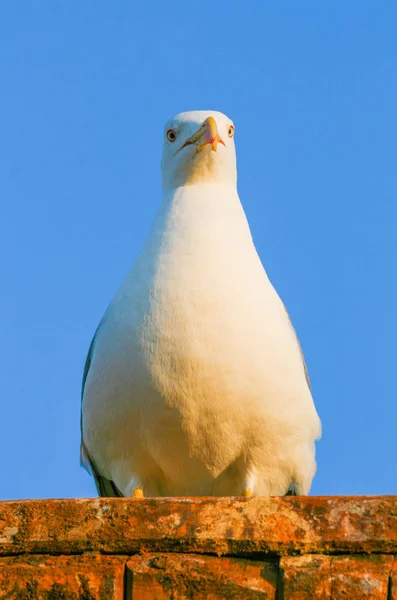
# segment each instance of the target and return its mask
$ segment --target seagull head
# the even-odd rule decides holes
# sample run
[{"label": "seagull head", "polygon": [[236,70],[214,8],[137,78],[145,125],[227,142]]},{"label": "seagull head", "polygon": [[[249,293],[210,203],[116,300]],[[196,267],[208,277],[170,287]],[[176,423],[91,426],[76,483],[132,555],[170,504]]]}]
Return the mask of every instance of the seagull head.
[{"label": "seagull head", "polygon": [[163,187],[165,191],[174,189],[181,186],[200,184],[225,184],[236,185],[237,176],[234,137],[234,123],[225,115],[216,111],[192,111],[178,114],[166,123],[164,133],[164,142],[162,158],[162,173]]}]

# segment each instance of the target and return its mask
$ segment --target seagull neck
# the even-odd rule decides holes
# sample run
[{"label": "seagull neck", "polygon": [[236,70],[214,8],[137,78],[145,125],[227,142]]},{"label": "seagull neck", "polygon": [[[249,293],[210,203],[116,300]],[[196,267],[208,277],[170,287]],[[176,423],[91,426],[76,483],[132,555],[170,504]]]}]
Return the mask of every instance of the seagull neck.
[{"label": "seagull neck", "polygon": [[218,239],[224,233],[234,231],[251,238],[249,227],[235,184],[197,184],[189,186],[182,186],[164,193],[163,201],[158,212],[153,231],[155,235],[167,236],[171,231],[173,236],[177,230],[179,235],[184,237],[194,236],[195,238],[199,235],[207,239],[212,236]]},{"label": "seagull neck", "polygon": [[[228,204],[234,199],[240,204],[237,188],[235,183],[201,183],[199,184],[179,186],[172,189],[165,189],[163,192],[163,205],[166,206],[188,202],[188,203],[196,201],[199,208],[203,209],[206,204],[210,204],[214,210],[221,205]],[[216,206],[213,205],[214,200],[216,200]]]},{"label": "seagull neck", "polygon": [[155,265],[159,256],[182,255],[200,255],[204,257],[203,248],[208,253],[219,256],[224,251],[224,255],[230,257],[230,253],[241,254],[244,248],[251,253],[253,249],[252,238],[247,220],[237,192],[236,185],[202,184],[184,186],[165,192],[150,233],[139,262],[147,267],[148,257],[152,257]]}]

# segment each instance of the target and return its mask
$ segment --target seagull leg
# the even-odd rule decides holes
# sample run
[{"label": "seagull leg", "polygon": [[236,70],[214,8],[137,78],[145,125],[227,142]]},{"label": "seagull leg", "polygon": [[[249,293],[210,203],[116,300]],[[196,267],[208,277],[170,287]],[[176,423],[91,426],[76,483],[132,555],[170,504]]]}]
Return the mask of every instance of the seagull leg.
[{"label": "seagull leg", "polygon": [[136,498],[144,498],[144,494],[143,489],[138,487],[133,490],[133,497]]},{"label": "seagull leg", "polygon": [[256,480],[257,478],[256,474],[254,470],[251,470],[245,475],[244,480],[244,485],[242,495],[244,497],[252,497],[253,495],[253,491],[255,491]]}]

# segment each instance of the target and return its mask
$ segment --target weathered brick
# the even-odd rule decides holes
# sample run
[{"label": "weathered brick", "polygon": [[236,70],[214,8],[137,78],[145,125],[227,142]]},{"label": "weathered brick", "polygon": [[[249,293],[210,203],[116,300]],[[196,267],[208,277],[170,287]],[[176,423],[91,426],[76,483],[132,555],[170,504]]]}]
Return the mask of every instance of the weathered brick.
[{"label": "weathered brick", "polygon": [[148,554],[134,557],[126,564],[131,576],[127,580],[128,590],[126,594],[128,600],[151,600],[155,598],[159,600],[224,600],[228,599],[251,600],[275,600],[277,591],[277,566],[270,562],[257,562],[242,559],[209,557],[197,555],[171,554]]},{"label": "weathered brick", "polygon": [[319,555],[307,555],[296,557],[282,557],[280,561],[280,597],[284,600],[330,600],[332,587],[331,570],[331,557]]},{"label": "weathered brick", "polygon": [[373,556],[360,556],[334,557],[331,564],[332,580],[332,600],[388,600],[389,577],[393,562],[393,556],[371,555]]},{"label": "weathered brick", "polygon": [[395,555],[390,575],[389,586],[390,584],[390,591],[389,596],[390,596],[388,600],[397,600],[397,558]]},{"label": "weathered brick", "polygon": [[358,497],[326,498],[304,497],[267,498],[167,498],[138,500],[134,499],[47,500],[0,503],[0,554],[39,553],[77,553],[87,551],[132,554],[142,550],[158,552],[183,552],[250,555],[257,553],[275,555],[314,553],[397,553],[397,497]]},{"label": "weathered brick", "polygon": [[32,555],[0,559],[0,600],[123,600],[124,575],[126,558],[94,555],[78,556],[50,556]]}]

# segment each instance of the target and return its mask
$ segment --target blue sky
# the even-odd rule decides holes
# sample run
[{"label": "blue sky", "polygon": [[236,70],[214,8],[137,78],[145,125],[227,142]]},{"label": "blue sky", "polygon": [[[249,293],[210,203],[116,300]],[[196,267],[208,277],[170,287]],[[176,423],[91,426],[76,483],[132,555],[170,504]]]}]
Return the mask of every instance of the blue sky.
[{"label": "blue sky", "polygon": [[317,448],[318,468],[311,494],[384,494],[397,492],[396,444],[397,234],[397,63],[397,5],[396,1],[325,2],[301,0],[156,2],[58,0],[29,2],[14,0],[0,7],[0,95],[1,317],[1,498],[95,496],[93,481],[79,466],[80,381],[86,352],[99,318],[142,247],[160,200],[159,166],[163,123],[180,110],[218,109],[235,121],[240,193],[263,264],[288,308],[305,351],[316,404],[323,423],[323,437]]}]

